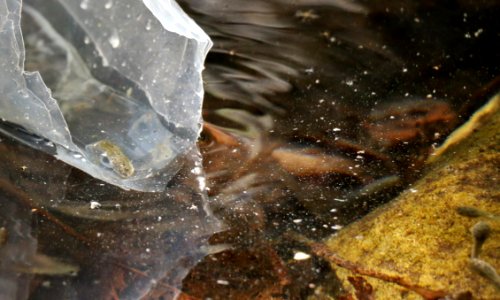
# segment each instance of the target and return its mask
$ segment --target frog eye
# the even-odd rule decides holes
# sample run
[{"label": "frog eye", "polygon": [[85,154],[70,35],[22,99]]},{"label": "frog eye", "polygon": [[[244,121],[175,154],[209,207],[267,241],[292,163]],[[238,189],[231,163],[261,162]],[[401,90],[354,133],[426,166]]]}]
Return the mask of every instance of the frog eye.
[{"label": "frog eye", "polygon": [[107,168],[112,169],[112,163],[109,158],[107,154],[106,153],[102,153],[100,156],[100,164]]}]

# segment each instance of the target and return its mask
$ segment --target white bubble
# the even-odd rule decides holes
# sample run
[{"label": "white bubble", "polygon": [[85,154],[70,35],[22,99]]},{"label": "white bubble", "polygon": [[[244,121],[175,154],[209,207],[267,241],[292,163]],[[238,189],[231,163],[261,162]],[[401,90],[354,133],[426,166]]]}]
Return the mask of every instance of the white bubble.
[{"label": "white bubble", "polygon": [[300,261],[301,260],[305,260],[310,258],[311,256],[312,255],[302,252],[296,252],[294,255],[293,259],[296,260]]},{"label": "white bubble", "polygon": [[88,9],[88,0],[82,0],[82,2],[80,4],[80,8],[84,10]]},{"label": "white bubble", "polygon": [[120,40],[117,33],[115,31],[109,38],[108,40],[112,47],[114,48],[118,48],[120,45]]},{"label": "white bubble", "polygon": [[95,201],[91,201],[90,204],[90,208],[93,209],[97,209],[101,207],[101,204],[99,202]]},{"label": "white bubble", "polygon": [[113,4],[112,1],[108,1],[108,3],[107,1],[104,7],[106,8],[104,9],[110,9],[111,8]]}]

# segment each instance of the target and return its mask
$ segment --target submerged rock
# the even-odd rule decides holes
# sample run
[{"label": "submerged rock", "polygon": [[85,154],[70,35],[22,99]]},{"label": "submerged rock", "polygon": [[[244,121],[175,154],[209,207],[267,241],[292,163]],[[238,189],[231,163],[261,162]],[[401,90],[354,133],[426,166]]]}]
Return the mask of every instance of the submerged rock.
[{"label": "submerged rock", "polygon": [[[500,243],[494,228],[498,227],[498,216],[500,212],[500,191],[499,186],[500,146],[500,96],[497,95],[451,137],[462,136],[458,143],[449,140],[445,145],[452,144],[432,161],[427,175],[389,204],[378,209],[325,242],[329,249],[317,249],[318,254],[328,259],[349,293],[360,293],[360,287],[352,282],[361,276],[367,285],[371,286],[370,293],[376,299],[435,299],[447,295],[455,297],[468,296],[478,299],[496,299],[499,295],[496,270],[500,269],[500,258],[498,254]],[[471,229],[480,219],[493,229],[490,237],[478,238],[476,230]]]}]

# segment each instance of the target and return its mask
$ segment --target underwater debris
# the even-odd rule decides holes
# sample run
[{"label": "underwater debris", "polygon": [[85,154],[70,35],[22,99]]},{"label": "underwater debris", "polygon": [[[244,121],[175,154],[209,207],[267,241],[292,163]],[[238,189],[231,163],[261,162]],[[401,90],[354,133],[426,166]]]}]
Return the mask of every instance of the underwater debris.
[{"label": "underwater debris", "polygon": [[8,233],[6,228],[4,227],[0,227],[0,247],[2,247],[7,241],[8,237]]}]

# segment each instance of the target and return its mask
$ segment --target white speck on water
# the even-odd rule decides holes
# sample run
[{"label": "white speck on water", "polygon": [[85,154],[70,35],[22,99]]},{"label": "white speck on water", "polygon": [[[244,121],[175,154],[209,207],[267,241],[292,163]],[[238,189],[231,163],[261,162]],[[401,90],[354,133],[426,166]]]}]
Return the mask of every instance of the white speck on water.
[{"label": "white speck on water", "polygon": [[412,193],[416,193],[419,191],[416,189],[410,189],[410,192]]},{"label": "white speck on water", "polygon": [[346,85],[351,86],[355,83],[354,82],[353,80],[347,80],[345,83]]},{"label": "white speck on water", "polygon": [[118,48],[120,45],[120,40],[118,36],[117,32],[113,32],[113,33],[109,38],[108,40],[112,47],[114,48]]},{"label": "white speck on water", "polygon": [[104,9],[110,9],[113,5],[112,1],[111,0],[107,2],[106,3],[104,7],[106,8]]},{"label": "white speck on water", "polygon": [[91,201],[90,204],[90,209],[97,209],[101,207],[101,204],[99,202],[95,201]]},{"label": "white speck on water", "polygon": [[206,181],[204,176],[199,176],[198,175],[197,180],[199,184],[199,188],[202,190],[204,190],[206,187]]},{"label": "white speck on water", "polygon": [[334,133],[335,132],[338,132],[342,130],[339,128],[333,128]]},{"label": "white speck on water", "polygon": [[335,230],[339,230],[343,228],[343,226],[341,225],[334,225],[330,227]]},{"label": "white speck on water", "polygon": [[88,9],[88,0],[82,0],[82,2],[80,4],[80,8],[84,10]]},{"label": "white speck on water", "polygon": [[191,173],[198,175],[202,174],[201,173],[201,170],[203,170],[199,167],[194,167],[191,171]]},{"label": "white speck on water", "polygon": [[474,35],[476,38],[480,36],[479,35],[483,32],[483,29],[481,28],[479,29],[475,32],[474,31]]},{"label": "white speck on water", "polygon": [[152,26],[151,22],[152,24],[152,22],[149,18],[148,21],[147,21],[145,29],[148,31],[151,30]]},{"label": "white speck on water", "polygon": [[87,36],[85,36],[84,39],[84,44],[89,44],[90,42],[90,38]]},{"label": "white speck on water", "polygon": [[304,70],[305,73],[310,74],[314,73],[314,68],[312,67],[310,68],[308,68]]},{"label": "white speck on water", "polygon": [[312,255],[302,252],[300,252],[300,251],[295,253],[293,259],[296,260],[300,261],[301,260],[305,260],[310,258],[311,256]]},{"label": "white speck on water", "polygon": [[297,224],[301,223],[302,221],[302,219],[294,219],[293,222]]},{"label": "white speck on water", "polygon": [[227,280],[219,279],[215,282],[218,284],[223,285],[229,285],[229,282]]},{"label": "white speck on water", "polygon": [[[133,92],[134,91],[132,87],[129,87],[126,92],[126,94],[128,97],[132,97],[131,96]],[[150,169],[149,171],[151,171]]]}]

